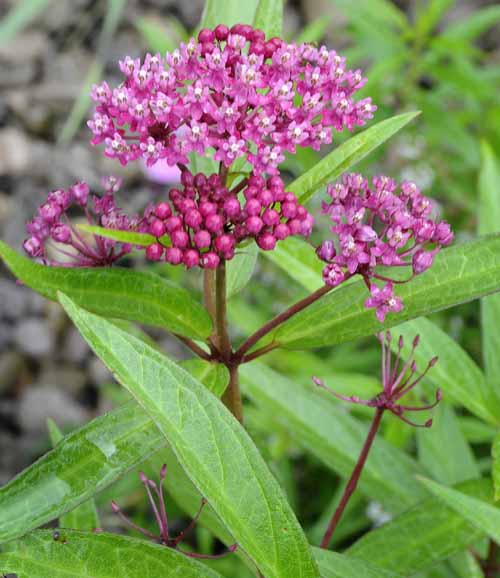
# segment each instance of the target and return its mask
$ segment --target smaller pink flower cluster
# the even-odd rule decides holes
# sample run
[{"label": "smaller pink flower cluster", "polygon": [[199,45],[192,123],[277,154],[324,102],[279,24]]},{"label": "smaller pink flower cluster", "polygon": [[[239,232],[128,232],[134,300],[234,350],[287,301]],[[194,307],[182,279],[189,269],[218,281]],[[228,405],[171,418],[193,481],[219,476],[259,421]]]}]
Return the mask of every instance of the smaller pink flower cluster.
[{"label": "smaller pink flower cluster", "polygon": [[[181,178],[182,189],[172,189],[169,194],[170,202],[163,201],[150,210],[148,220],[148,232],[157,238],[157,242],[147,247],[146,254],[149,259],[157,261],[163,259],[172,265],[183,264],[188,268],[198,266],[209,269],[215,269],[222,259],[227,261],[233,258],[237,245],[246,239],[254,239],[262,250],[272,250],[278,241],[297,234],[306,236],[310,234],[313,226],[313,217],[297,201],[296,196],[285,191],[283,181],[275,175],[266,181],[263,177],[253,174],[230,190],[223,184],[220,176],[214,173],[208,177],[201,173],[194,175],[184,168]],[[244,200],[240,201],[237,194],[243,190]],[[165,246],[163,239],[166,235],[171,246]]]},{"label": "smaller pink flower cluster", "polygon": [[[399,187],[393,179],[383,176],[374,177],[371,186],[364,177],[358,174],[348,174],[338,183],[329,185],[327,190],[331,200],[323,203],[323,213],[329,215],[333,224],[331,230],[335,235],[335,240],[324,241],[317,250],[318,257],[327,263],[323,271],[323,279],[327,285],[336,286],[355,274],[361,275],[370,291],[370,295],[365,304],[367,308],[376,308],[376,317],[383,322],[387,313],[400,311],[403,306],[401,299],[395,295],[393,284],[405,282],[392,279],[378,273],[376,268],[380,266],[391,267],[412,267],[412,274],[410,279],[428,269],[432,264],[434,256],[442,247],[450,244],[454,238],[448,223],[431,219],[433,205],[430,199],[424,196],[413,182],[403,182]],[[383,281],[385,285],[380,287],[373,280]]]},{"label": "smaller pink flower cluster", "polygon": [[91,201],[89,188],[86,183],[80,182],[65,190],[59,189],[50,193],[45,203],[40,206],[35,217],[28,223],[26,228],[30,236],[23,244],[26,253],[32,257],[41,259],[45,264],[72,267],[89,267],[110,265],[132,250],[131,245],[119,243],[113,240],[80,232],[67,214],[75,207],[83,210],[88,224],[102,226],[110,229],[131,230],[137,231],[141,229],[141,221],[137,218],[130,218],[117,207],[114,198],[114,193],[119,189],[121,181],[113,177],[108,177],[102,181],[106,194],[102,197],[93,196]]},{"label": "smaller pink flower cluster", "polygon": [[188,163],[188,155],[194,152],[204,157],[210,148],[215,150],[214,158],[228,167],[238,158],[246,156],[256,171],[277,174],[285,152],[295,152],[296,146],[318,148],[332,140],[332,129],[339,131],[363,124],[372,117],[376,108],[369,97],[355,102],[354,95],[366,82],[360,71],[347,69],[345,58],[324,47],[318,48],[310,44],[288,44],[280,38],[266,39],[263,31],[238,23],[230,29],[222,24],[213,30],[203,29],[196,40],[191,40],[165,56],[147,54],[143,62],[126,56],[119,64],[125,80],[117,87],[111,89],[106,82],[93,87],[91,95],[96,104],[95,114],[88,124],[93,133],[93,144],[105,143],[105,155],[117,159],[123,164],[142,158],[149,166],[163,158],[171,165]]}]

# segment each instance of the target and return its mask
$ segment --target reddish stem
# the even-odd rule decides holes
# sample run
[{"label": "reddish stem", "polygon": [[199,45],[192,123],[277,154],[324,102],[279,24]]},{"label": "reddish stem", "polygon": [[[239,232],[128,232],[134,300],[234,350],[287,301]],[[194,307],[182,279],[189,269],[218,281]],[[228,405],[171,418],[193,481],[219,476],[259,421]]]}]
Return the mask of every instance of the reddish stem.
[{"label": "reddish stem", "polygon": [[354,492],[356,488],[366,461],[380,424],[385,408],[377,408],[367,436],[357,462],[337,508],[334,513],[319,547],[323,548],[328,548],[331,538],[351,496]]},{"label": "reddish stem", "polygon": [[[333,287],[325,285],[300,301],[296,303],[264,325],[246,340],[235,353],[235,358],[240,360],[244,357],[245,353],[251,349],[259,340],[290,318],[298,313],[319,299],[331,290]],[[263,353],[267,351],[263,349]]]}]

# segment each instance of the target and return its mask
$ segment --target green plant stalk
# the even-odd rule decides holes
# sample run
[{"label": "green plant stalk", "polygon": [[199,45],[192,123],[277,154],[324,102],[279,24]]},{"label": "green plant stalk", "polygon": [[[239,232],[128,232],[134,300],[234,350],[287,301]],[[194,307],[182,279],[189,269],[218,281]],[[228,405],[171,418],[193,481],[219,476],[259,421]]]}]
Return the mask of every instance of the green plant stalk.
[{"label": "green plant stalk", "polygon": [[228,385],[222,397],[222,401],[239,421],[243,423],[243,411],[241,395],[239,386],[238,371],[239,362],[234,362],[231,342],[229,336],[227,322],[227,299],[226,276],[226,264],[223,260],[216,271],[215,288],[215,338],[216,346],[220,355],[219,363],[224,363],[228,369],[230,377]]}]

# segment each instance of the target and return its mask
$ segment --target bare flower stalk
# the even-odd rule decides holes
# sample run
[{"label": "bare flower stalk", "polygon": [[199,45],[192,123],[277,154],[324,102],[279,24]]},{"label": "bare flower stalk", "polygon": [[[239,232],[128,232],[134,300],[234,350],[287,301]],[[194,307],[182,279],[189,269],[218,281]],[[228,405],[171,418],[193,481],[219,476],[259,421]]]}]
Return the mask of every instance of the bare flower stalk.
[{"label": "bare flower stalk", "polygon": [[320,545],[321,548],[328,548],[331,538],[352,495],[356,489],[364,466],[373,443],[379,428],[384,411],[384,408],[377,408],[365,441],[352,474],[346,487],[339,503],[331,519]]}]

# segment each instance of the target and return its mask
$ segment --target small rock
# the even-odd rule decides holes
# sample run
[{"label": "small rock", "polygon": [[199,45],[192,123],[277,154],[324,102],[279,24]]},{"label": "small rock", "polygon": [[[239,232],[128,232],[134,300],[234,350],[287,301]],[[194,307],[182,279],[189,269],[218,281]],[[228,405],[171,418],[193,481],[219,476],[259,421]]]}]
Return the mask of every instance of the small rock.
[{"label": "small rock", "polygon": [[47,386],[43,387],[33,387],[27,388],[19,401],[19,421],[23,430],[29,432],[46,432],[46,421],[49,417],[55,420],[61,427],[68,426],[76,426],[86,421],[87,417],[87,413],[82,406],[77,403],[70,395],[60,388],[53,386]]},{"label": "small rock", "polygon": [[33,357],[42,357],[50,354],[54,350],[55,344],[55,338],[49,326],[45,320],[40,318],[27,318],[19,323],[14,332],[14,340],[20,350]]},{"label": "small rock", "polygon": [[62,351],[62,355],[65,360],[75,363],[82,363],[86,358],[89,352],[89,348],[87,344],[81,336],[77,329],[73,327],[71,327],[65,336]]},{"label": "small rock", "polygon": [[112,374],[102,362],[96,357],[92,357],[88,364],[87,369],[90,378],[95,385],[99,385],[105,382],[114,381],[114,378]]},{"label": "small rock", "polygon": [[0,311],[1,317],[5,319],[14,320],[22,316],[28,310],[31,290],[27,290],[27,288],[16,285],[15,281],[11,280],[0,279],[0,302],[2,306]]},{"label": "small rock", "polygon": [[0,355],[0,394],[12,388],[16,381],[24,366],[25,361],[22,355],[16,351],[6,351]]},{"label": "small rock", "polygon": [[43,369],[37,379],[37,385],[45,387],[55,387],[76,395],[80,393],[87,381],[87,377],[84,371],[72,366],[66,365],[60,365],[58,362],[57,366],[52,365]]},{"label": "small rock", "polygon": [[24,133],[14,128],[7,128],[0,131],[0,175],[17,175],[21,174],[27,170],[30,162],[30,144]]}]

